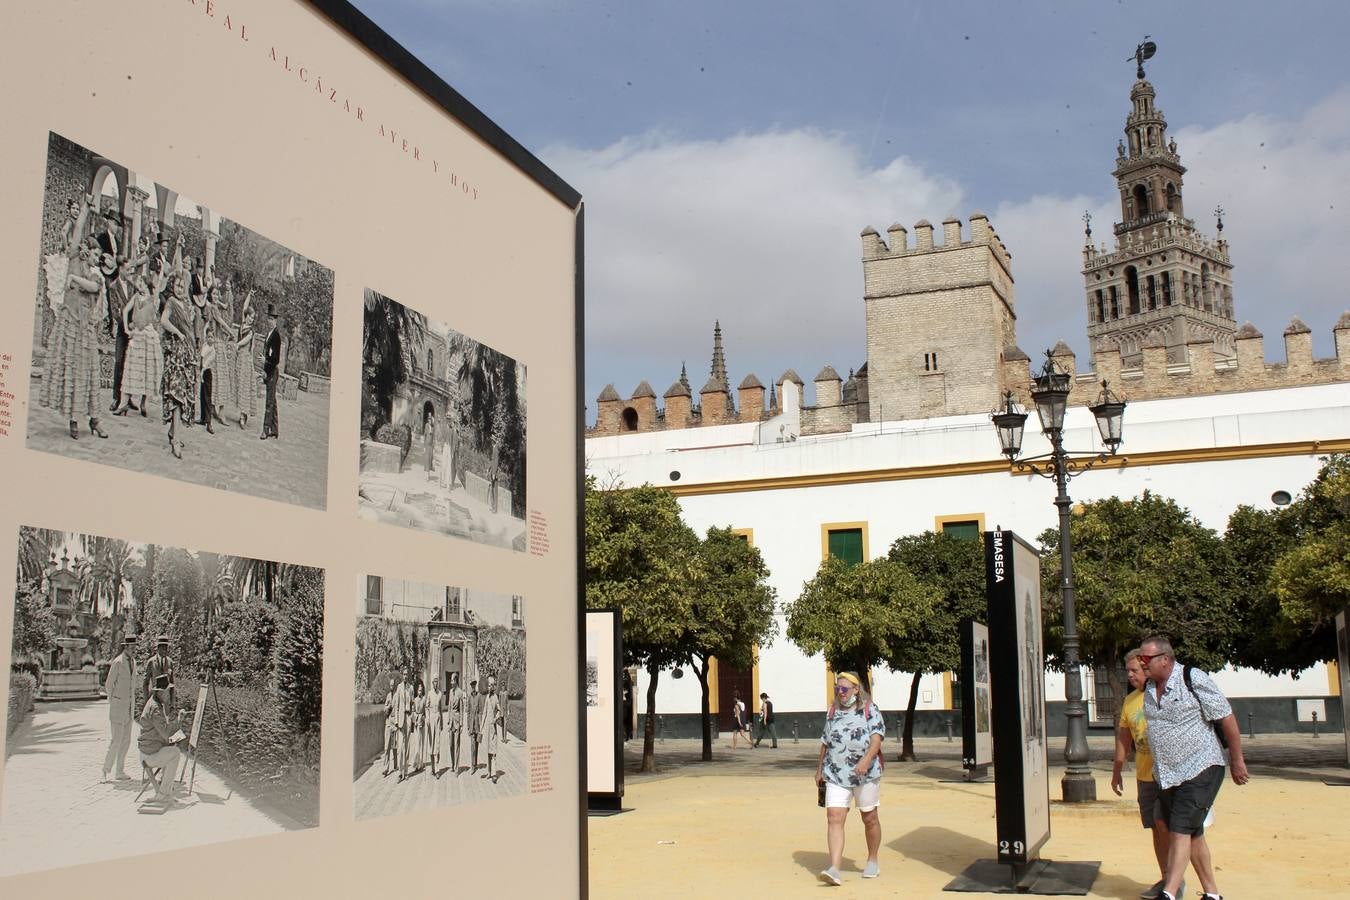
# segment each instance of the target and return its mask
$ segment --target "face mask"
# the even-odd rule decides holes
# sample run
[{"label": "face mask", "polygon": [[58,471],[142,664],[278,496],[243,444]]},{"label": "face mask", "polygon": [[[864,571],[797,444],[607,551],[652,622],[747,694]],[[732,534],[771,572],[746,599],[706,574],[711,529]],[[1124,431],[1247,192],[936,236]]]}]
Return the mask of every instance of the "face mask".
[{"label": "face mask", "polygon": [[840,701],[840,705],[847,707],[851,707],[855,705],[857,701],[857,694],[854,694],[846,699]]}]

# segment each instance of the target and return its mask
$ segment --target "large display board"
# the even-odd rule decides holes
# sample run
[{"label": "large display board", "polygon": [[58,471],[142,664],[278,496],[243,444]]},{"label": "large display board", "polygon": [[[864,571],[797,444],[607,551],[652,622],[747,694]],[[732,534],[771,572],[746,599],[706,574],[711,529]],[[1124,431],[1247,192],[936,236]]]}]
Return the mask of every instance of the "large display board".
[{"label": "large display board", "polygon": [[[5,7],[0,73],[12,87],[0,147],[8,172],[9,213],[0,230],[0,442],[0,665],[10,697],[0,781],[0,894],[21,896],[144,894],[146,872],[197,897],[423,895],[440,889],[516,897],[586,893],[579,593],[581,210],[579,194],[344,0],[127,0],[113,5],[53,0]],[[190,786],[175,748],[179,729],[196,739]],[[193,716],[193,700],[211,683],[207,715]]]},{"label": "large display board", "polygon": [[587,774],[588,805],[592,809],[619,809],[624,791],[623,775],[624,713],[622,699],[622,642],[621,615],[618,610],[590,610],[586,612],[585,667],[586,678]]},{"label": "large display board", "polygon": [[998,862],[1022,867],[1035,860],[1050,833],[1047,735],[1045,726],[1044,659],[1042,644],[1039,555],[1036,548],[1009,531],[986,531],[985,544],[993,718]]},{"label": "large display board", "polygon": [[990,650],[988,625],[968,618],[961,623],[961,674],[960,683],[962,695],[962,761],[964,770],[983,776],[985,768],[993,764],[993,728],[992,724]]}]

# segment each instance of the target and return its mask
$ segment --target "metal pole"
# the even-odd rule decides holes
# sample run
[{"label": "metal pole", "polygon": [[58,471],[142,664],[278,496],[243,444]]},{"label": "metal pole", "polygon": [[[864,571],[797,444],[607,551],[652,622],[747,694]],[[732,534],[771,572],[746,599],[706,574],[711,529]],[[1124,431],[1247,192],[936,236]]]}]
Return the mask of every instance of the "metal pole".
[{"label": "metal pole", "polygon": [[1318,727],[1319,716],[1317,712],[1313,711],[1311,715],[1313,727],[1313,738],[1319,738]]},{"label": "metal pole", "polygon": [[1248,723],[1249,739],[1254,739],[1254,713],[1250,711],[1247,713]]},{"label": "metal pole", "polygon": [[1087,764],[1089,755],[1086,730],[1086,709],[1083,699],[1075,605],[1070,524],[1071,500],[1067,492],[1066,456],[1062,444],[1062,428],[1050,432],[1057,494],[1054,505],[1058,506],[1062,581],[1061,586],[1064,626],[1064,649],[1067,734],[1064,755],[1067,770],[1061,782],[1063,800],[1070,803],[1096,801],[1096,782]]}]

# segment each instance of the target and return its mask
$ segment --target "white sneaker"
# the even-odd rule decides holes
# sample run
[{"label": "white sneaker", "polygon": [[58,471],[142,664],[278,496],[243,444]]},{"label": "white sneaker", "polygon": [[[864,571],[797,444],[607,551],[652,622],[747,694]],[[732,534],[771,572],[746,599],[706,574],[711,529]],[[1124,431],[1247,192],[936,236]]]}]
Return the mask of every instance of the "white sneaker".
[{"label": "white sneaker", "polygon": [[874,878],[878,877],[880,873],[879,866],[879,862],[875,860],[869,860],[866,864],[861,877],[866,878]]},{"label": "white sneaker", "polygon": [[835,867],[831,866],[819,873],[818,878],[823,883],[835,886],[839,886],[843,883],[838,871]]}]

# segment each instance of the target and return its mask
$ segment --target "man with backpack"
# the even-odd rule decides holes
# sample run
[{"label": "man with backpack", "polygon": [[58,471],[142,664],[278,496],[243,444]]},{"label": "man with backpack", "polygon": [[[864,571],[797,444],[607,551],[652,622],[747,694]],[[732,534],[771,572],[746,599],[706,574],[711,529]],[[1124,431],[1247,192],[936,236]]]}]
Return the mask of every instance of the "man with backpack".
[{"label": "man with backpack", "polygon": [[757,748],[766,734],[772,739],[771,748],[778,749],[778,740],[774,723],[774,717],[773,704],[766,692],[762,692],[760,696],[761,701],[760,716],[760,729],[753,746]]},{"label": "man with backpack", "polygon": [[1223,743],[1228,746],[1232,779],[1236,785],[1246,784],[1249,778],[1241,747],[1240,729],[1230,706],[1207,673],[1186,665],[1177,665],[1172,646],[1167,638],[1153,635],[1141,644],[1139,658],[1150,681],[1145,685],[1144,708],[1162,812],[1169,831],[1168,863],[1164,889],[1158,895],[1161,900],[1176,900],[1187,864],[1194,866],[1203,888],[1202,900],[1221,900],[1202,823],[1218,792],[1224,777]]}]

